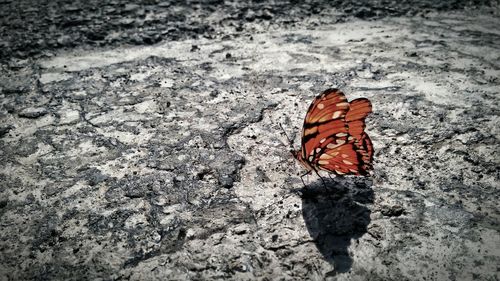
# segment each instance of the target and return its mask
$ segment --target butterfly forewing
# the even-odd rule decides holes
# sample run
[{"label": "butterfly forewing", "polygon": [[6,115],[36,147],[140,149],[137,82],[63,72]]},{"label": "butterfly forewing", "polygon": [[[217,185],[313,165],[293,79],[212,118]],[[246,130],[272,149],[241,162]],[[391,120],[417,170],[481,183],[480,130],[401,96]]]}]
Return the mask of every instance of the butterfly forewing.
[{"label": "butterfly forewing", "polygon": [[339,138],[343,137],[342,134],[337,137],[336,134],[343,133],[347,135],[347,126],[343,120],[349,108],[349,104],[342,92],[336,89],[330,89],[332,90],[327,90],[314,99],[310,106],[304,121],[302,139],[302,155],[304,159],[311,160],[315,150],[324,146],[333,141],[334,142]]},{"label": "butterfly forewing", "polygon": [[314,99],[310,106],[304,121],[301,152],[302,160],[307,162],[311,167],[329,171],[341,175],[347,174],[360,175],[365,175],[371,169],[371,165],[373,150],[371,141],[368,136],[364,131],[365,125],[364,120],[371,111],[372,107],[370,101],[364,98],[354,100],[349,103],[342,92],[337,89],[329,89]]}]

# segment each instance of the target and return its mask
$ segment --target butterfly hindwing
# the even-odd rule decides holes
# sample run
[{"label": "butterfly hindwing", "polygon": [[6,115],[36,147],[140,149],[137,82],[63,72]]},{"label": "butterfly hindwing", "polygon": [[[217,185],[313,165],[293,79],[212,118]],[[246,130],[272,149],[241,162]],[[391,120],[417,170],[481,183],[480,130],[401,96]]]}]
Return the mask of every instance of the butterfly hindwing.
[{"label": "butterfly hindwing", "polygon": [[357,151],[361,158],[362,162],[361,168],[366,171],[372,169],[373,151],[373,146],[371,140],[368,135],[365,133],[360,137],[362,138],[355,143]]},{"label": "butterfly hindwing", "polygon": [[321,169],[333,172],[340,175],[349,174],[359,174],[358,169],[360,163],[358,155],[351,142],[330,149],[330,148],[325,149],[324,152],[318,155],[315,165],[316,166]]},{"label": "butterfly hindwing", "polygon": [[355,139],[360,140],[363,133],[364,133],[365,123],[365,119],[368,114],[372,112],[372,108],[371,104],[369,100],[365,98],[357,99],[350,102],[350,107],[345,117],[345,120],[349,129],[349,134],[353,136]]}]

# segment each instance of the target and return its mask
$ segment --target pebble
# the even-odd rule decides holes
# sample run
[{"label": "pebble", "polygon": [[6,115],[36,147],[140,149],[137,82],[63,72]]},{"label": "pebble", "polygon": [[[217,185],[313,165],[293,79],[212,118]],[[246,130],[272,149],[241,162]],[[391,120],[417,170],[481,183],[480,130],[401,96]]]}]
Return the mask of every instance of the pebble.
[{"label": "pebble", "polygon": [[18,116],[24,118],[38,118],[47,114],[48,112],[49,111],[45,108],[41,107],[29,107],[31,108],[26,108],[22,110],[18,113]]}]

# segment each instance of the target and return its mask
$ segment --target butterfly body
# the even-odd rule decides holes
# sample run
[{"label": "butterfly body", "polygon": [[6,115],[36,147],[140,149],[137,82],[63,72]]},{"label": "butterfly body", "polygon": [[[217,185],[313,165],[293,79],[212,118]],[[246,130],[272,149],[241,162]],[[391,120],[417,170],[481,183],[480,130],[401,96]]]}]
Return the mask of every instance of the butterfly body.
[{"label": "butterfly body", "polygon": [[307,112],[303,126],[301,150],[291,151],[294,156],[304,167],[309,172],[323,170],[339,175],[367,175],[372,168],[373,147],[369,136],[364,132],[366,116],[373,111],[369,99],[361,98],[348,102],[344,94],[339,89],[328,89],[314,99]]}]

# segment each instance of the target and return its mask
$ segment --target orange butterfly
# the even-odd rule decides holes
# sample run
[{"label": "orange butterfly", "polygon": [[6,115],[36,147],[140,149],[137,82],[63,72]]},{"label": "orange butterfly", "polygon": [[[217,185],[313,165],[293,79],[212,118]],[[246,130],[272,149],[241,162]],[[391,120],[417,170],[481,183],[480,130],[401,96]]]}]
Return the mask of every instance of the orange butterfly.
[{"label": "orange butterfly", "polygon": [[344,94],[339,89],[328,89],[314,99],[307,112],[303,126],[301,150],[291,151],[294,156],[307,170],[306,175],[314,171],[317,175],[319,169],[331,172],[337,175],[367,175],[372,168],[373,148],[372,143],[368,135],[364,132],[366,116],[373,111],[370,101],[364,97],[348,102]]}]

